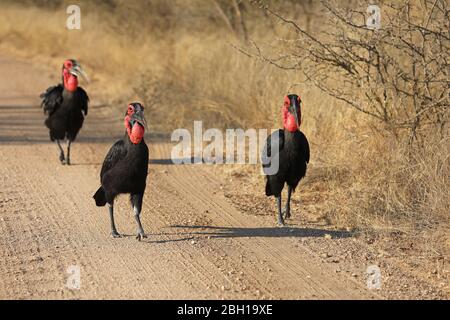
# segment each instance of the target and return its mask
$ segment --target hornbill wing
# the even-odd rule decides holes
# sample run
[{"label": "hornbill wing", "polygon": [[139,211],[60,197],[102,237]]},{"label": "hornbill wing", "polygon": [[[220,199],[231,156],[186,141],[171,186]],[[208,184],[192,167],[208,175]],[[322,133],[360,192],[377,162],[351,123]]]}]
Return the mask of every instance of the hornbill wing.
[{"label": "hornbill wing", "polygon": [[310,150],[309,143],[305,135],[300,131],[300,145],[304,153],[305,159],[307,164],[308,162],[309,164],[310,156]]},{"label": "hornbill wing", "polygon": [[127,153],[124,142],[123,140],[119,140],[112,146],[105,158],[102,167],[100,175],[102,178],[104,174],[116,165],[117,162],[125,157]]},{"label": "hornbill wing", "polygon": [[[262,162],[263,170],[265,174],[268,174],[265,169],[270,167],[271,165],[271,158],[281,151],[284,147],[284,131],[280,129],[275,131],[271,134],[271,135],[267,137],[266,143],[263,150],[261,157]],[[272,155],[272,148],[276,153]]]},{"label": "hornbill wing", "polygon": [[41,106],[43,109],[45,114],[49,114],[50,115],[52,114],[59,108],[63,101],[63,97],[62,95],[64,88],[61,84],[58,85],[50,87],[46,90],[46,92],[41,94],[40,97],[42,99]]},{"label": "hornbill wing", "polygon": [[77,89],[77,93],[79,96],[79,100],[81,103],[81,109],[83,110],[85,117],[88,113],[88,108],[89,98],[86,92],[83,88],[79,87]]}]

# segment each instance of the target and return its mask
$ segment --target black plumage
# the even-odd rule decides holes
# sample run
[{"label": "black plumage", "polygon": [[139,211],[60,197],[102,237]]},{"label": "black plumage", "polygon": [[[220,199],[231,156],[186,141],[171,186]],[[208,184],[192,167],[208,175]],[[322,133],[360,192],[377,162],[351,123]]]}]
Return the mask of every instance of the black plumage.
[{"label": "black plumage", "polygon": [[[305,135],[299,130],[292,131],[285,129],[275,131],[267,138],[262,157],[263,163],[263,170],[266,176],[266,181],[265,192],[266,196],[274,196],[277,198],[278,212],[278,224],[284,225],[284,218],[290,218],[290,203],[291,193],[295,191],[301,179],[306,175],[307,165],[310,159],[310,150],[308,141]],[[284,211],[285,215],[283,219],[281,207],[281,194],[285,184],[288,186],[288,197]],[[274,161],[278,161],[278,168],[277,168]],[[298,109],[295,115],[300,114]]]},{"label": "black plumage", "polygon": [[[76,138],[83,125],[84,119],[88,112],[89,97],[84,89],[78,86],[77,74],[84,74],[80,66],[73,60],[67,60],[63,68],[63,83],[48,88],[40,97],[42,101],[41,105],[47,118],[44,123],[49,130],[49,134],[51,141],[56,141],[60,154],[60,161],[64,164],[70,164],[70,145]],[[64,151],[61,146],[60,141],[66,139],[67,141],[67,154],[64,156]],[[72,81],[69,85],[68,83],[70,76]],[[70,86],[70,90],[66,88],[66,84]],[[70,69],[66,68],[67,65]]]},{"label": "black plumage", "polygon": [[103,206],[107,203],[113,203],[115,198],[119,194],[143,194],[146,187],[146,179],[148,172],[148,164],[149,156],[147,144],[143,140],[138,145],[132,144],[127,134],[121,140],[117,141],[110,149],[104,160],[100,175],[101,182],[101,186],[95,197],[97,206]]},{"label": "black plumage", "polygon": [[[149,152],[148,148],[143,138],[137,143],[131,141],[130,136],[131,131],[127,131],[123,138],[115,143],[108,152],[104,160],[100,174],[101,186],[93,196],[97,206],[104,206],[108,203],[111,222],[112,236],[116,238],[120,236],[115,227],[113,212],[114,201],[117,195],[122,194],[130,194],[131,203],[134,209],[135,216],[138,227],[138,234],[137,236],[139,240],[145,236],[139,217],[141,212],[143,196],[146,188],[146,180],[148,172]],[[140,125],[144,125],[143,116],[140,110],[140,104],[133,104],[135,110],[134,114],[129,118],[131,128],[137,120]]]},{"label": "black plumage", "polygon": [[45,124],[49,130],[50,137],[51,141],[67,139],[73,141],[75,140],[84,122],[84,118],[88,113],[88,108],[89,98],[84,89],[79,86],[75,92],[70,92],[64,89],[63,85],[59,84],[59,85],[48,88],[47,91],[39,96],[43,99],[41,105],[46,115],[48,115]]}]

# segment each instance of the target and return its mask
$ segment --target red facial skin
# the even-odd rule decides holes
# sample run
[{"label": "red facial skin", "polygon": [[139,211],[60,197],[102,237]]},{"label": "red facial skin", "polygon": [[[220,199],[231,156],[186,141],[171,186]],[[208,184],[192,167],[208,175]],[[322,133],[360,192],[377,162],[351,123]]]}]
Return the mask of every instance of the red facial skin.
[{"label": "red facial skin", "polygon": [[[282,106],[283,124],[284,128],[291,132],[293,132],[297,131],[301,123],[301,109],[299,110],[298,119],[298,125],[297,125],[295,117],[293,114],[289,113],[288,109],[290,105],[290,101],[288,97],[286,96],[285,98],[283,108]],[[300,105],[300,98],[298,98],[298,101]]]},{"label": "red facial skin", "polygon": [[139,144],[142,140],[144,136],[145,130],[143,126],[136,122],[133,126],[134,127],[131,127],[130,122],[131,117],[135,111],[133,106],[129,105],[128,107],[127,114],[125,117],[124,122],[127,132],[128,135],[130,139],[133,144]]},{"label": "red facial skin", "polygon": [[73,66],[72,61],[68,60],[64,62],[63,76],[64,88],[70,92],[74,92],[77,90],[78,86],[78,81],[77,77],[70,73],[70,70]]}]

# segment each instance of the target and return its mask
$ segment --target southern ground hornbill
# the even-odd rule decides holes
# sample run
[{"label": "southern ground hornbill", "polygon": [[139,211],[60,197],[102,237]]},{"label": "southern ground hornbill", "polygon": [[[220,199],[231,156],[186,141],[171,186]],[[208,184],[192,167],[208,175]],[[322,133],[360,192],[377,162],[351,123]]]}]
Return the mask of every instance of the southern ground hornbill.
[{"label": "southern ground hornbill", "polygon": [[126,132],[123,138],[115,143],[111,148],[106,156],[100,173],[101,185],[93,197],[97,206],[104,206],[108,203],[111,226],[111,235],[115,238],[120,236],[115,226],[114,219],[114,199],[119,194],[130,194],[130,198],[134,211],[134,215],[138,226],[137,237],[138,241],[146,237],[140,219],[144,192],[146,187],[146,180],[148,171],[149,151],[144,139],[144,135],[146,124],[144,116],[144,107],[139,103],[131,103],[128,106],[124,121]]},{"label": "southern ground hornbill", "polygon": [[[51,141],[56,141],[60,154],[59,158],[62,164],[70,165],[70,149],[71,143],[75,140],[77,135],[83,124],[84,118],[88,112],[88,105],[89,99],[86,93],[82,88],[78,86],[78,77],[81,76],[87,81],[87,77],[80,65],[74,59],[69,59],[64,62],[62,69],[62,83],[55,86],[49,87],[45,93],[41,94],[42,101],[41,105],[48,116],[44,124],[48,127]],[[64,151],[59,141],[67,139],[67,152],[64,156]]]},{"label": "southern ground hornbill", "polygon": [[[285,218],[290,218],[290,205],[291,195],[295,190],[299,182],[305,175],[310,156],[309,144],[307,138],[299,129],[301,122],[301,98],[294,94],[290,94],[284,98],[284,103],[282,109],[283,124],[284,129],[275,131],[267,138],[262,157],[263,161],[263,170],[266,175],[266,185],[265,192],[267,196],[275,196],[277,200],[278,216],[278,224],[283,227]],[[286,206],[283,213],[281,201],[281,193],[286,183],[288,187],[288,192]],[[274,161],[278,161],[278,170],[271,172],[269,169]]]}]

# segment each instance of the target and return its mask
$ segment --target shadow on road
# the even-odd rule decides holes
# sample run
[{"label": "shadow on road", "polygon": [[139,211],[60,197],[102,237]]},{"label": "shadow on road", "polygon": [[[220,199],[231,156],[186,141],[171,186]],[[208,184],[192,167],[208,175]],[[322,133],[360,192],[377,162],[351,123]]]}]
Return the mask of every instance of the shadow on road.
[{"label": "shadow on road", "polygon": [[141,241],[144,242],[152,244],[161,244],[177,242],[182,242],[194,240],[194,237],[192,236],[190,237],[188,237],[176,239],[158,240],[153,240]]},{"label": "shadow on road", "polygon": [[344,231],[336,231],[312,228],[282,227],[284,228],[276,227],[248,228],[230,227],[196,226],[173,225],[172,228],[177,228],[199,230],[199,231],[190,232],[185,234],[209,236],[212,238],[231,238],[254,237],[273,237],[277,238],[284,237],[323,237],[328,234],[333,238],[345,238],[353,236],[350,232]]},{"label": "shadow on road", "polygon": [[[46,117],[43,113],[42,108],[38,105],[12,105],[8,104],[4,105],[0,104],[0,143],[11,144],[36,144],[51,143],[48,131],[44,123]],[[80,144],[87,143],[92,144],[101,143],[112,144],[123,137],[125,131],[121,114],[113,114],[106,117],[98,112],[104,105],[95,106],[91,107],[80,132],[75,142]],[[159,132],[148,132],[145,136],[146,142],[170,142],[170,134]],[[161,164],[172,164],[171,159],[161,160]]]},{"label": "shadow on road", "polygon": [[198,158],[192,157],[190,158],[183,158],[169,159],[165,158],[163,159],[151,159],[149,160],[149,164],[162,165],[194,165],[199,163],[205,163],[203,162],[198,160]]}]

